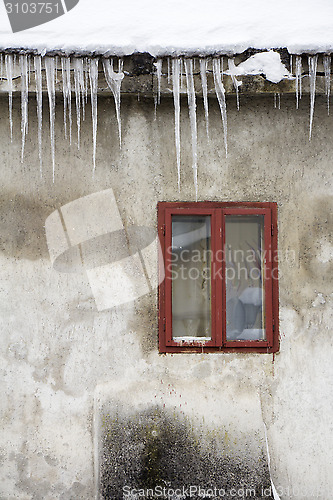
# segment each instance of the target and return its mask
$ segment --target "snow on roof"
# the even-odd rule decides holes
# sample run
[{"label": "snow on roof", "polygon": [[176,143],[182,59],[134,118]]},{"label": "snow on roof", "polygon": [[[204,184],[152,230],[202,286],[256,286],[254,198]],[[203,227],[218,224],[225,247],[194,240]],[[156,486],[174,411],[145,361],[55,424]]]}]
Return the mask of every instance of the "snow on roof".
[{"label": "snow on roof", "polygon": [[274,83],[278,83],[285,78],[292,78],[290,73],[281,61],[280,54],[272,50],[258,53],[250,57],[245,61],[236,66],[233,59],[229,60],[229,69],[224,73],[236,76],[249,75],[254,75],[263,74],[266,79]]},{"label": "snow on roof", "polygon": [[[26,49],[43,53],[56,50],[67,52],[95,53],[113,55],[129,55],[135,52],[148,52],[154,56],[179,55],[208,55],[216,53],[224,53],[231,54],[240,53],[249,48],[265,49],[286,47],[290,53],[333,52],[333,0],[281,0],[277,2],[270,0],[240,0],[233,2],[222,0],[126,0],[116,2],[112,0],[79,0],[78,4],[64,15],[46,23],[26,30],[13,33],[4,4],[9,4],[11,0],[6,0],[0,4],[0,50],[13,49]],[[12,8],[23,3],[12,0]]]}]

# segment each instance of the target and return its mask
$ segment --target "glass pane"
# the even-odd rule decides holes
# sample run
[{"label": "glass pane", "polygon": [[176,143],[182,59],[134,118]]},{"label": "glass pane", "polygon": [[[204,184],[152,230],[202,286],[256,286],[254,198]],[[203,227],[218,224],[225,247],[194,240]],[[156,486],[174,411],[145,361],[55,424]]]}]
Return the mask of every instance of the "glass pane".
[{"label": "glass pane", "polygon": [[211,339],[211,258],[211,237],[210,216],[182,215],[173,215],[172,220],[172,247],[171,251],[172,271],[172,326],[174,338],[183,338],[187,340],[200,338]]},{"label": "glass pane", "polygon": [[226,340],[266,340],[265,325],[264,282],[263,278],[264,260],[264,215],[230,215],[225,217],[225,245],[226,267]]}]

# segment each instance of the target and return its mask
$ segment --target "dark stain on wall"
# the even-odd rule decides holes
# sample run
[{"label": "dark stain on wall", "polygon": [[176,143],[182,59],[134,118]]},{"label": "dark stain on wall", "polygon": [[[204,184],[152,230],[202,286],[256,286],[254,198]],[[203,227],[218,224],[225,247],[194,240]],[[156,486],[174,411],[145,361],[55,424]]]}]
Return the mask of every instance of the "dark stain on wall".
[{"label": "dark stain on wall", "polygon": [[9,256],[16,258],[23,258],[32,260],[36,260],[48,255],[44,226],[46,218],[53,211],[41,201],[31,199],[23,195],[9,192],[10,193],[3,193],[0,199],[0,251]]},{"label": "dark stain on wall", "polygon": [[[272,498],[263,494],[264,489],[268,493],[270,486],[270,478],[266,459],[263,453],[260,460],[255,460],[245,450],[242,459],[233,458],[229,446],[225,440],[225,430],[221,427],[214,431],[210,431],[203,426],[200,430],[192,425],[190,420],[178,411],[168,410],[159,406],[152,406],[147,409],[129,416],[119,411],[113,416],[106,414],[102,420],[102,443],[100,473],[100,494],[103,499],[137,498],[128,494],[133,490],[153,490],[189,488],[191,485],[206,491],[215,488],[226,492],[221,498],[235,498],[234,491],[239,491],[237,498],[245,497],[245,487],[248,491],[247,498]],[[194,492],[186,491],[182,498],[213,498]],[[153,494],[147,495],[143,498],[154,498]]]}]

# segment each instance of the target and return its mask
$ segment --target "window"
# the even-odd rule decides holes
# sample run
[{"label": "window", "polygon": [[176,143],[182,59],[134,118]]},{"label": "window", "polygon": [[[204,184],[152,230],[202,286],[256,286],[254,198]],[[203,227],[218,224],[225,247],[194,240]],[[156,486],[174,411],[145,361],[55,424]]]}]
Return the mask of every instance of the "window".
[{"label": "window", "polygon": [[158,227],[163,256],[160,263],[159,310],[159,338],[160,352],[202,352],[221,351],[274,352],[278,351],[278,286],[277,263],[277,207],[275,203],[160,202],[158,206]]}]

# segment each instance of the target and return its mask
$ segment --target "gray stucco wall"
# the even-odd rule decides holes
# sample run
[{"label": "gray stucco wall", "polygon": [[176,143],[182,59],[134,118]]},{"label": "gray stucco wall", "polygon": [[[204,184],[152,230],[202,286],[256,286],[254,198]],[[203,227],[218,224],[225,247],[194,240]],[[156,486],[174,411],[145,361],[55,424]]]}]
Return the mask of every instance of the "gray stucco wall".
[{"label": "gray stucco wall", "polygon": [[328,116],[323,98],[317,98],[312,142],[308,141],[309,98],[303,95],[300,110],[296,111],[294,98],[282,97],[280,110],[273,108],[273,97],[242,98],[239,113],[232,98],[228,99],[228,160],[224,152],[221,119],[216,100],[210,99],[210,142],[206,139],[203,106],[198,102],[198,200],[278,201],[279,210],[280,294],[280,352],[274,356],[263,354],[195,354],[159,355],[157,347],[157,291],[130,303],[98,313],[86,273],[59,273],[51,267],[44,231],[45,219],[56,209],[82,196],[112,187],[124,226],[132,224],[156,228],[156,205],[159,200],[194,200],[190,132],[186,101],[182,101],[182,170],[180,194],[177,187],[172,99],[162,97],[155,121],[153,101],[128,97],[122,100],[123,145],[120,152],[112,99],[99,98],[99,123],[96,173],[92,176],[92,142],[89,109],[82,129],[81,150],[64,140],[62,102],[57,102],[56,125],[56,170],[53,184],[45,101],[43,134],[44,172],[41,179],[39,169],[35,103],[29,108],[29,126],[24,163],[20,164],[20,100],[14,97],[14,139],[10,144],[7,99],[0,98],[1,173],[0,236],[1,282],[1,367],[3,380],[0,491],[2,499],[92,499],[99,493],[106,498],[122,498],[122,488],[153,487],[157,484],[176,486],[226,487],[226,498],[233,498],[230,489],[237,488],[237,498],[246,498],[245,488],[256,488],[256,498],[266,498],[261,488],[270,488],[264,428],[265,421],[271,458],[271,476],[282,499],[329,498],[333,488],[332,463],[333,433],[331,418],[333,401],[332,326],[332,194],[333,118]]}]

